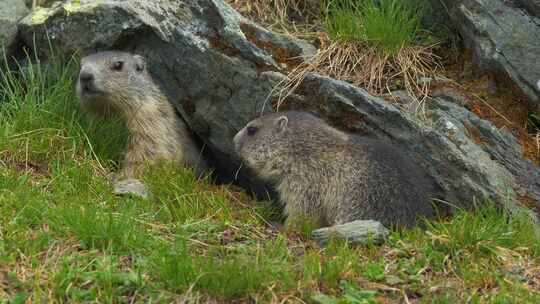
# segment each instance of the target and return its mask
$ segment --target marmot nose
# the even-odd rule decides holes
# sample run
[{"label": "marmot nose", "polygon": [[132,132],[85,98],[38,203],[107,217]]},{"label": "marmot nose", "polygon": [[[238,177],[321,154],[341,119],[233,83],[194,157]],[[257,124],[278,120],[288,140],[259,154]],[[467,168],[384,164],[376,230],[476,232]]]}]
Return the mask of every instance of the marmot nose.
[{"label": "marmot nose", "polygon": [[93,82],[94,80],[94,75],[88,72],[81,72],[80,76],[79,77],[81,83],[84,84],[89,84]]}]

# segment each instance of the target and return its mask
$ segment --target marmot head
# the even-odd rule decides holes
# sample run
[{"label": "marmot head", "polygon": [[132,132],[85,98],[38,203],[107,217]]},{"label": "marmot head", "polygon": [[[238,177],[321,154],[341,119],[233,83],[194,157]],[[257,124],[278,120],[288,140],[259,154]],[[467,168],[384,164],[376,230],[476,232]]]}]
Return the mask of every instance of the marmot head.
[{"label": "marmot head", "polygon": [[235,136],[233,140],[236,152],[246,163],[251,168],[264,177],[272,177],[264,175],[269,175],[274,163],[279,163],[280,156],[287,150],[288,139],[290,131],[289,126],[289,117],[281,113],[269,114],[251,121],[241,130]]},{"label": "marmot head", "polygon": [[81,61],[81,67],[76,87],[82,108],[95,114],[103,114],[111,112],[116,114],[120,114],[141,106],[139,103],[144,101],[143,97],[153,91],[153,85],[147,72],[144,57],[123,52],[109,51],[98,53],[85,57]]}]

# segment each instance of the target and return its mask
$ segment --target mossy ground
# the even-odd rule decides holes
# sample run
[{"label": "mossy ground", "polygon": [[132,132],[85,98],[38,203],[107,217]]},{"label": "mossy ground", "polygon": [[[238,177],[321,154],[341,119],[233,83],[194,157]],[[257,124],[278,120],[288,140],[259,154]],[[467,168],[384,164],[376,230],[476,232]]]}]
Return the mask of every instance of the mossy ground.
[{"label": "mossy ground", "polygon": [[282,231],[269,224],[275,217],[275,210],[266,203],[254,201],[242,191],[232,186],[217,186],[208,181],[197,181],[191,171],[169,164],[157,165],[148,169],[144,179],[153,195],[149,200],[115,196],[111,193],[110,172],[116,169],[126,135],[120,124],[113,122],[88,123],[79,111],[73,89],[76,61],[54,62],[45,66],[34,64],[0,75],[0,303],[89,303],[250,302],[391,303],[540,303],[540,242],[531,223],[518,216],[511,220],[501,211],[489,206],[472,213],[462,212],[451,218],[428,223],[426,230],[394,231],[384,245],[355,247],[336,241],[321,249],[305,234]]}]

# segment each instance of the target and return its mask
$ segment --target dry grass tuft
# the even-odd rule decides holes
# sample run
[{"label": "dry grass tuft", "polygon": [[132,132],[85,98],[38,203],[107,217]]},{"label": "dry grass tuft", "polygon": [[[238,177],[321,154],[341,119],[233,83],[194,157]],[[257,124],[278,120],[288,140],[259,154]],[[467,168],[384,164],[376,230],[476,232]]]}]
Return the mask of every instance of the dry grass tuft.
[{"label": "dry grass tuft", "polygon": [[423,101],[430,91],[430,81],[420,81],[424,78],[433,77],[439,68],[438,57],[434,52],[434,45],[424,46],[418,45],[404,46],[395,53],[383,52],[376,48],[361,42],[351,42],[333,41],[324,33],[320,33],[321,46],[316,55],[309,61],[302,63],[290,72],[288,79],[279,84],[279,98],[278,107],[285,98],[296,90],[308,73],[315,73],[325,75],[341,80],[349,82],[359,87],[365,88],[369,92],[376,95],[381,95],[397,89],[404,89],[419,102]]},{"label": "dry grass tuft", "polygon": [[539,159],[540,157],[540,131],[538,131],[534,137],[534,141],[536,142],[536,155]]},{"label": "dry grass tuft", "polygon": [[271,29],[280,33],[306,39],[310,39],[316,31],[319,8],[316,1],[302,0],[229,0],[229,3],[242,14],[254,20],[271,28]]}]

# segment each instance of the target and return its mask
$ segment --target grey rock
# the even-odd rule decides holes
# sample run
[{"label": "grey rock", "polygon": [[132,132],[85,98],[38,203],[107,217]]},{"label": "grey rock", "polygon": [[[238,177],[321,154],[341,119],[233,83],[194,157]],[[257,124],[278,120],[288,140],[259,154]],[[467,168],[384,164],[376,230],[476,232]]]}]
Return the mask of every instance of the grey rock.
[{"label": "grey rock", "polygon": [[148,198],[149,194],[147,190],[145,185],[139,180],[135,179],[126,179],[124,180],[116,181],[114,184],[114,194],[119,195],[132,195],[144,199]]},{"label": "grey rock", "polygon": [[26,16],[29,12],[28,8],[25,5],[24,1],[20,0],[2,0],[0,3],[0,50],[4,48],[9,52],[13,46],[16,41],[17,35],[17,24],[19,20]]},{"label": "grey rock", "polygon": [[517,0],[516,3],[519,6],[523,7],[532,15],[536,17],[540,17],[540,0]]},{"label": "grey rock", "polygon": [[[263,192],[271,187],[257,183],[247,170],[239,169],[240,164],[233,151],[232,138],[245,124],[258,114],[271,111],[276,100],[271,95],[274,86],[285,77],[282,67],[313,54],[315,48],[304,42],[270,32],[242,17],[222,0],[191,0],[127,1],[115,0],[87,1],[81,0],[81,4],[56,4],[51,8],[26,17],[21,24],[21,35],[29,46],[33,44],[35,34],[36,49],[48,56],[48,38],[59,52],[70,56],[76,50],[82,54],[108,49],[120,49],[138,53],[147,57],[149,68],[190,128],[205,144],[217,173],[225,181],[232,181],[237,175],[239,184]],[[522,158],[521,149],[514,138],[504,130],[500,130],[442,96],[426,103],[429,107],[422,109],[428,119],[421,119],[402,110],[383,99],[372,96],[365,91],[344,82],[316,75],[309,75],[297,91],[286,99],[282,109],[301,109],[320,114],[336,127],[353,132],[377,137],[399,147],[428,171],[440,187],[441,199],[452,205],[469,208],[475,197],[480,202],[487,197],[499,203],[516,201],[518,195],[528,195],[540,209],[540,199],[537,168]],[[445,204],[441,204],[441,209],[451,209]],[[485,140],[487,144],[479,141],[478,135]]]},{"label": "grey rock", "polygon": [[369,243],[380,243],[384,241],[389,234],[389,230],[380,223],[380,222],[372,220],[356,220],[358,221],[349,222],[344,224],[327,227],[315,230],[312,232],[312,236],[320,246],[325,246],[332,237],[340,238],[345,240],[352,245],[363,245]]},{"label": "grey rock", "polygon": [[540,105],[540,89],[535,85],[540,79],[540,20],[538,16],[539,0],[445,0],[446,6],[449,10],[451,21],[461,34],[464,40],[465,46],[473,51],[473,59],[478,73],[492,72],[504,81],[511,80],[530,100],[533,104]]},{"label": "grey rock", "polygon": [[497,128],[487,121],[479,118],[474,114],[462,107],[458,106],[453,96],[443,95],[439,95],[436,99],[435,107],[434,111],[435,115],[446,116],[446,120],[454,120],[461,130],[466,130],[466,135],[475,142],[476,146],[480,148],[488,155],[490,159],[503,166],[516,180],[516,185],[514,189],[519,196],[532,198],[540,203],[540,168],[534,165],[528,160],[524,159],[522,147],[513,135],[506,130]]}]

